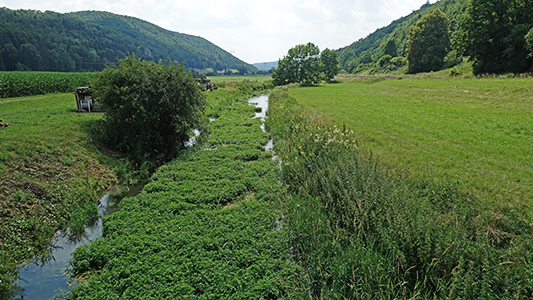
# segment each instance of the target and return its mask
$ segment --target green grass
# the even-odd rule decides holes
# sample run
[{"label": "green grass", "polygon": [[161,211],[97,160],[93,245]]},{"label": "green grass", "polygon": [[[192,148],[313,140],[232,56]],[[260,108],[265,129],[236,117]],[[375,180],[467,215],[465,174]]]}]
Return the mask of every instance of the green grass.
[{"label": "green grass", "polygon": [[290,89],[288,93],[306,108],[318,114],[322,114],[339,126],[343,125],[356,132],[357,140],[364,144],[377,156],[386,163],[396,167],[405,167],[414,171],[432,172],[435,177],[461,181],[485,198],[488,203],[503,203],[520,208],[524,204],[529,205],[533,198],[533,120],[531,116],[533,109],[533,81],[529,79],[500,80],[496,79],[474,79],[468,80],[442,79],[438,80],[410,80],[370,81],[325,85],[317,87]]},{"label": "green grass", "polygon": [[83,230],[84,221],[93,216],[98,198],[110,185],[116,182],[116,177],[109,166],[105,166],[103,162],[114,160],[104,155],[91,143],[89,133],[91,125],[97,120],[101,118],[101,114],[77,114],[70,111],[76,104],[73,94],[55,94],[43,96],[37,96],[22,98],[0,99],[0,118],[10,126],[0,130],[0,238],[1,290],[0,294],[4,295],[10,289],[9,284],[15,273],[11,273],[14,266],[35,257],[44,255],[48,252],[51,239],[57,230],[64,229],[68,226],[74,231]]}]

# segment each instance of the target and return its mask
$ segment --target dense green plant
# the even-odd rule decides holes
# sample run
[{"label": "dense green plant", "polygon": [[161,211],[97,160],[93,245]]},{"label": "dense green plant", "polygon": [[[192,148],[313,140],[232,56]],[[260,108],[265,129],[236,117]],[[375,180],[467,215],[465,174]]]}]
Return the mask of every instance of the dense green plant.
[{"label": "dense green plant", "polygon": [[383,55],[390,55],[391,57],[395,57],[398,55],[397,44],[395,40],[394,39],[390,39],[392,40],[389,40],[385,46],[385,47]]},{"label": "dense green plant", "polygon": [[318,47],[312,43],[297,45],[289,50],[287,55],[282,58],[278,63],[278,67],[273,70],[272,77],[275,85],[283,85],[292,83],[315,84],[319,82],[322,69],[322,63],[319,57],[320,51]]},{"label": "dense green plant", "polygon": [[530,52],[529,56],[533,56],[533,26],[531,29],[525,37],[527,47]]},{"label": "dense green plant", "polygon": [[321,62],[322,60],[324,71],[323,69],[325,80],[327,83],[331,82],[335,76],[339,73],[339,67],[338,52],[334,51],[327,48],[321,52],[320,56]]},{"label": "dense green plant", "polygon": [[87,86],[89,81],[94,75],[91,73],[67,73],[45,72],[0,72],[0,98],[22,97],[27,96],[55,93],[73,92],[75,88],[80,87]]},{"label": "dense green plant", "polygon": [[449,26],[450,22],[444,13],[438,9],[429,12],[420,19],[415,25],[410,28],[409,37],[407,44],[407,58],[409,62],[408,73],[414,73],[436,71],[441,69],[444,64],[444,56],[448,53],[450,46]]},{"label": "dense green plant", "polygon": [[134,55],[119,61],[117,66],[111,66],[102,71],[92,82],[93,98],[100,103],[101,107],[106,113],[101,123],[101,130],[98,135],[100,140],[113,149],[118,150],[127,155],[139,165],[147,161],[158,164],[174,157],[178,150],[188,138],[190,130],[199,127],[205,103],[205,98],[197,83],[182,65],[177,65],[170,61],[165,64],[144,61]]}]

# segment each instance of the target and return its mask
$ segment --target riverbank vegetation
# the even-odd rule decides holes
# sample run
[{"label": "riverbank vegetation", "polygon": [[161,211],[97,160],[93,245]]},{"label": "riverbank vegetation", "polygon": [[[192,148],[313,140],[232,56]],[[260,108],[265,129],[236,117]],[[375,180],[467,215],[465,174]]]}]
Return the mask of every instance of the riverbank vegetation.
[{"label": "riverbank vegetation", "polygon": [[283,163],[283,182],[288,186],[282,197],[283,224],[287,229],[289,244],[305,276],[294,279],[293,288],[314,299],[431,298],[495,299],[502,298],[530,299],[533,292],[531,270],[532,249],[531,206],[531,159],[530,150],[532,126],[527,105],[531,99],[530,81],[512,80],[464,80],[434,81],[428,80],[390,81],[362,79],[356,82],[305,88],[283,87],[270,95],[270,115],[266,122],[275,140],[275,148]]},{"label": "riverbank vegetation", "polygon": [[252,119],[257,108],[248,105],[246,94],[220,89],[208,94],[208,116],[215,119],[211,122],[209,132],[204,131],[194,149],[184,151],[173,161],[159,168],[153,175],[140,195],[122,200],[119,211],[104,219],[104,236],[90,245],[74,251],[71,274],[88,279],[72,291],[72,299],[99,299],[142,295],[143,299],[164,299],[190,297],[205,299],[278,299],[287,297],[291,292],[284,283],[299,272],[290,259],[284,237],[279,208],[279,196],[282,189],[278,164],[264,148],[269,139],[269,134],[262,131],[260,118]]}]

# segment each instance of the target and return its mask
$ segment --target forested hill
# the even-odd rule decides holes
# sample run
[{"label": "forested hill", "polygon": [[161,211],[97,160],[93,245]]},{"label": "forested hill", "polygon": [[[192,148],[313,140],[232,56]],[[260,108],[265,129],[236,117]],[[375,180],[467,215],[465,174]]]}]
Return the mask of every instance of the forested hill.
[{"label": "forested hill", "polygon": [[44,12],[29,10],[12,10],[0,7],[0,70],[69,71],[97,71],[112,63],[116,62],[116,58],[123,58],[129,54],[136,52],[144,59],[157,61],[169,58],[178,62],[183,62],[187,68],[196,69],[212,68],[217,70],[234,69],[256,71],[255,67],[240,60],[203,38],[166,30],[148,22],[135,18],[105,12],[87,11],[63,14],[49,11]]},{"label": "forested hill", "polygon": [[467,0],[442,0],[433,4],[427,3],[417,10],[406,16],[394,21],[387,26],[377,30],[366,37],[359,40],[344,48],[338,49],[341,66],[348,71],[352,71],[358,67],[358,65],[367,64],[377,60],[384,55],[387,45],[390,40],[394,40],[396,45],[391,56],[397,56],[401,57],[405,56],[406,44],[409,37],[409,28],[413,25],[424,15],[429,11],[437,8],[444,12],[451,22],[450,29],[453,33],[456,30],[461,17],[465,13]]}]

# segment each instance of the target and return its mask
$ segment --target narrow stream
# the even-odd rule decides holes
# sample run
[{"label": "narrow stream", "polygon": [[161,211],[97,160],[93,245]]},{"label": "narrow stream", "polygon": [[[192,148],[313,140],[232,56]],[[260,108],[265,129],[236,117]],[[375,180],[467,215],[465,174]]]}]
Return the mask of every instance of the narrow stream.
[{"label": "narrow stream", "polygon": [[[74,240],[68,235],[68,232],[57,232],[53,242],[53,249],[49,258],[37,263],[31,263],[19,269],[20,274],[20,278],[17,282],[19,291],[12,300],[18,300],[29,299],[34,300],[49,299],[62,293],[70,291],[75,286],[69,284],[70,276],[64,273],[67,268],[72,254],[76,248],[90,243],[102,235],[102,217],[110,214],[118,210],[118,202],[121,200],[113,196],[108,193],[101,198],[98,210],[99,217],[96,223],[91,226],[86,226],[84,235]],[[266,118],[266,113],[268,109],[268,96],[258,96],[247,100],[250,104],[261,108],[261,112],[256,112],[255,118],[261,118],[263,122],[261,129],[266,133],[264,122]],[[190,148],[196,142],[196,138],[201,132],[197,130],[193,130],[194,135],[185,145]],[[144,184],[133,188],[127,196],[133,196],[141,191]],[[271,138],[265,146],[265,151],[272,151],[273,147],[273,141]],[[275,155],[273,159],[278,159]],[[216,119],[210,119],[211,122]]]},{"label": "narrow stream", "polygon": [[[266,132],[265,125],[264,123],[266,119],[266,114],[268,110],[268,106],[269,96],[267,95],[262,95],[264,96],[259,96],[248,99],[249,104],[256,106],[261,108],[261,111],[256,113],[254,118],[261,118],[262,122],[261,129],[265,132]],[[273,139],[270,139],[266,145],[265,146],[265,150],[268,151],[272,151],[273,147]]]},{"label": "narrow stream", "polygon": [[[76,248],[90,243],[102,235],[102,217],[113,213],[118,210],[118,204],[122,198],[116,197],[107,192],[100,200],[98,211],[99,219],[91,226],[86,226],[84,235],[73,239],[69,236],[68,232],[58,231],[54,237],[53,246],[50,256],[43,261],[35,263],[31,263],[19,269],[20,279],[16,281],[19,289],[13,300],[29,299],[34,300],[49,299],[61,293],[70,291],[75,285],[69,285],[70,277],[64,273],[67,268],[72,254]],[[132,188],[126,197],[132,196],[140,192],[145,183],[143,183]]]}]

